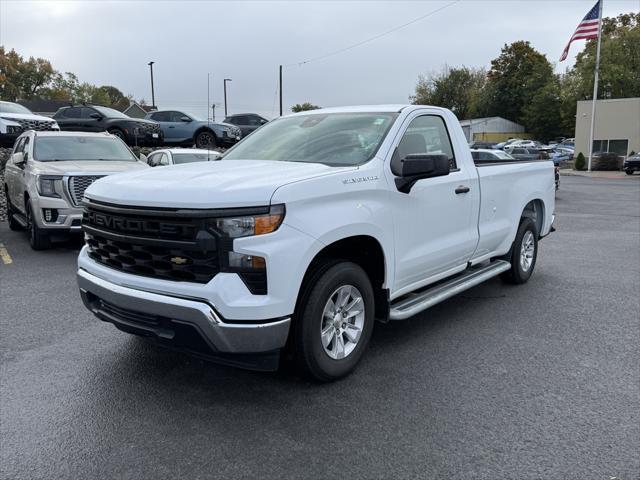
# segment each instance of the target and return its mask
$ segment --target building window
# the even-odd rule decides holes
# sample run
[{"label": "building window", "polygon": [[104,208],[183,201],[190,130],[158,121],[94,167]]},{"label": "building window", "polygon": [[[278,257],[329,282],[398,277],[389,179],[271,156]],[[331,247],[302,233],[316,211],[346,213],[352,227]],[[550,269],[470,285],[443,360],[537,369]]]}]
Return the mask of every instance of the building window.
[{"label": "building window", "polygon": [[609,140],[609,151],[617,154],[623,156],[627,156],[628,150],[628,139],[622,140]]},{"label": "building window", "polygon": [[593,142],[593,146],[592,150],[593,154],[602,153],[604,153],[608,151],[608,140],[594,140]]}]

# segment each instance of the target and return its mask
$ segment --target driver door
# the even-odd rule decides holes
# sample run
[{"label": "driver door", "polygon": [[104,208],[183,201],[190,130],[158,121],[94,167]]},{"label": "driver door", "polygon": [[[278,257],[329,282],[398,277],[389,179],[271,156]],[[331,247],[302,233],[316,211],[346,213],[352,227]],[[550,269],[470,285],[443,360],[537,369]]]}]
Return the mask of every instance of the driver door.
[{"label": "driver door", "polygon": [[407,194],[396,190],[391,192],[395,215],[394,222],[396,272],[394,292],[400,294],[409,291],[465,268],[476,247],[478,238],[477,219],[479,204],[479,189],[476,171],[459,167],[470,162],[458,162],[453,146],[455,143],[450,136],[443,117],[423,111],[416,113],[405,121],[404,132],[397,138],[390,167],[393,175],[398,176],[398,163],[409,154],[443,154],[448,156],[451,170],[448,175],[418,180]]}]

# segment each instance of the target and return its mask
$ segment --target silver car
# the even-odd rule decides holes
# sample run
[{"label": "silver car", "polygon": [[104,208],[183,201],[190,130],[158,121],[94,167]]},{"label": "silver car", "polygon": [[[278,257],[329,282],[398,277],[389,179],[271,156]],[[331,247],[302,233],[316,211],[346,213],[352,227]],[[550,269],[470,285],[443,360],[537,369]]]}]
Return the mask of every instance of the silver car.
[{"label": "silver car", "polygon": [[7,218],[11,230],[28,230],[31,247],[36,250],[49,248],[51,241],[67,238],[72,232],[80,232],[83,212],[81,202],[86,188],[99,178],[115,173],[148,168],[146,164],[138,160],[122,140],[108,133],[58,132],[49,131],[45,132],[28,131],[19,136],[5,168],[4,187],[7,200]]}]

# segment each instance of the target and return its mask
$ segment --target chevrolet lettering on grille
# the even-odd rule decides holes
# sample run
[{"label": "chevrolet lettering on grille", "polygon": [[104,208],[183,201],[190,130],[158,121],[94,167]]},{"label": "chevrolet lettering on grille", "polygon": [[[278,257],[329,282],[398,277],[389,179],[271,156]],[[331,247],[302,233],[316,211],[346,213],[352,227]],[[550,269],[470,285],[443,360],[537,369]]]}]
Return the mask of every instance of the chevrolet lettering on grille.
[{"label": "chevrolet lettering on grille", "polygon": [[120,217],[93,211],[87,211],[87,217],[88,223],[98,227],[103,227],[110,230],[133,233],[138,233],[174,235],[191,235],[194,231],[194,227],[190,225],[185,225],[174,223],[166,223],[154,220],[150,221],[133,219],[124,217]]}]

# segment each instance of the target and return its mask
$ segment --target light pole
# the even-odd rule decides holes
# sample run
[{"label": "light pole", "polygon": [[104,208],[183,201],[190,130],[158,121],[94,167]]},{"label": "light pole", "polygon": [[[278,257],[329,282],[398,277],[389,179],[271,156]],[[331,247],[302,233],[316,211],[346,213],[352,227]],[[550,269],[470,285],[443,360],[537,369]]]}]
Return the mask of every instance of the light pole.
[{"label": "light pole", "polygon": [[147,64],[150,66],[151,86],[152,102],[152,106],[155,110],[155,102],[154,87],[153,68],[154,61],[151,61]]},{"label": "light pole", "polygon": [[227,88],[226,86],[228,81],[232,81],[232,79],[226,78],[223,80],[224,92],[224,102],[225,116],[226,118],[228,114],[227,107]]}]

